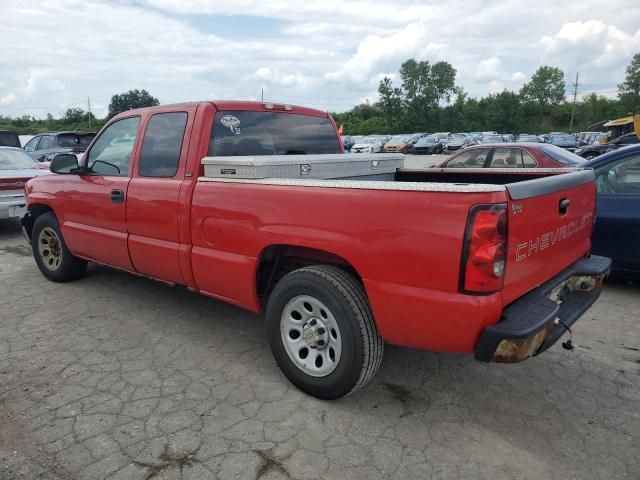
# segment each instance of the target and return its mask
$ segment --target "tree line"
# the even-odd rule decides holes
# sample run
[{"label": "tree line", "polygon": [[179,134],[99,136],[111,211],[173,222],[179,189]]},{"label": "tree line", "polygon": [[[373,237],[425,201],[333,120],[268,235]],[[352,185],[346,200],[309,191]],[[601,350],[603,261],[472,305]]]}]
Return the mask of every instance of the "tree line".
[{"label": "tree line", "polygon": [[136,108],[160,105],[158,98],[154,97],[146,90],[135,89],[112,96],[108,109],[108,114],[104,119],[96,118],[93,114],[78,107],[67,108],[60,118],[55,118],[49,112],[43,120],[27,115],[15,118],[0,115],[0,130],[11,130],[23,135],[31,135],[48,131],[74,131],[78,130],[87,131],[97,131],[111,118],[119,113]]},{"label": "tree line", "polygon": [[[386,77],[380,82],[378,90],[379,100],[372,104],[361,104],[346,112],[332,114],[338,125],[344,124],[345,134],[384,134],[445,131],[479,131],[494,130],[504,133],[545,133],[551,131],[569,131],[573,106],[566,96],[565,73],[559,68],[545,65],[538,68],[531,78],[518,92],[507,89],[478,99],[469,96],[462,87],[456,84],[456,69],[446,61],[433,63],[409,59],[402,63],[399,72],[400,86],[394,85],[390,78]],[[607,98],[596,93],[584,96],[576,102],[574,116],[573,131],[581,131],[598,122],[628,115],[640,108],[640,53],[637,53],[627,67],[624,81],[618,85],[618,98]]]}]

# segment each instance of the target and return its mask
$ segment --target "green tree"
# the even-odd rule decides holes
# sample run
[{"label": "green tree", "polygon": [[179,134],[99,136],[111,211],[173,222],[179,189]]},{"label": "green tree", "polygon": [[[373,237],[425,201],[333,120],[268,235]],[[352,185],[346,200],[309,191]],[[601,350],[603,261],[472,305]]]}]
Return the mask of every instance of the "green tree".
[{"label": "green tree", "polygon": [[529,106],[528,110],[532,113],[537,113],[538,121],[538,129],[541,130],[544,116],[550,114],[550,108],[559,105],[565,101],[565,87],[564,74],[562,70],[556,67],[546,66],[540,66],[533,75],[530,81],[521,88],[520,95],[525,103]]},{"label": "green tree", "polygon": [[564,74],[562,70],[556,67],[545,66],[541,66],[533,75],[530,81],[522,87],[520,94],[525,102],[537,104],[543,111],[552,105],[557,105],[561,103],[565,100],[565,89]]},{"label": "green tree", "polygon": [[457,72],[455,68],[452,65],[445,61],[441,61],[434,64],[431,69],[431,74],[433,86],[435,93],[436,101],[440,103],[444,102],[449,103],[452,96],[457,93],[456,91],[455,80]]},{"label": "green tree", "polygon": [[[78,123],[83,122],[86,116],[85,111],[81,108],[73,107],[75,108],[67,108],[63,115],[63,119],[65,122]],[[47,118],[52,121],[52,119]]]},{"label": "green tree", "polygon": [[108,119],[122,112],[133,109],[159,105],[160,103],[158,99],[150,95],[149,91],[135,89],[120,94],[116,94],[112,96],[108,109]]},{"label": "green tree", "polygon": [[486,109],[486,119],[493,129],[500,132],[510,133],[517,132],[520,126],[521,103],[519,95],[514,92],[506,90],[496,94],[491,94],[482,101],[486,101],[485,107]]},{"label": "green tree", "polygon": [[380,82],[378,89],[379,99],[378,106],[382,114],[386,126],[392,129],[398,126],[402,115],[403,101],[401,89],[393,86],[390,78],[386,77]]},{"label": "green tree", "polygon": [[621,114],[626,115],[627,113],[634,112],[640,108],[640,53],[636,53],[631,62],[626,69],[624,82],[618,85],[618,93],[620,104],[622,110]]}]

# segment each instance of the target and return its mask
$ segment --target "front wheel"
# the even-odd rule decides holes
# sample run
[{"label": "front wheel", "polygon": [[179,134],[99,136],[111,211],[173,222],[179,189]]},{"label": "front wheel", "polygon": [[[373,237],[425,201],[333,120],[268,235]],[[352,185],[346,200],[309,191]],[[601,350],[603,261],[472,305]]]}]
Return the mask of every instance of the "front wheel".
[{"label": "front wheel", "polygon": [[383,341],[377,330],[363,287],[350,275],[342,269],[331,266],[316,265],[299,269],[288,274],[277,283],[268,302],[266,318],[267,333],[272,351],[277,363],[287,378],[305,393],[323,399],[337,399],[365,386],[374,376],[380,365],[383,352]]},{"label": "front wheel", "polygon": [[39,269],[44,276],[53,282],[68,282],[82,277],[86,270],[87,262],[72,255],[65,243],[60,230],[58,221],[53,213],[45,213],[36,218],[33,226],[31,239],[34,258]]}]

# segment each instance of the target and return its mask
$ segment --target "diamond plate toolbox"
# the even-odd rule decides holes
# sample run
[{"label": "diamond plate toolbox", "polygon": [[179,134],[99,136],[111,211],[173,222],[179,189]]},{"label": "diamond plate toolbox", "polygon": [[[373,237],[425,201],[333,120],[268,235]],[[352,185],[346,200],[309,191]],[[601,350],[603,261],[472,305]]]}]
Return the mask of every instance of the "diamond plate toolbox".
[{"label": "diamond plate toolbox", "polygon": [[404,156],[400,154],[322,154],[318,155],[284,155],[262,156],[206,157],[201,160],[204,167],[204,177],[210,178],[265,179],[269,178],[314,179],[339,179],[367,177],[384,174],[388,176],[394,174],[396,170],[404,166]]}]

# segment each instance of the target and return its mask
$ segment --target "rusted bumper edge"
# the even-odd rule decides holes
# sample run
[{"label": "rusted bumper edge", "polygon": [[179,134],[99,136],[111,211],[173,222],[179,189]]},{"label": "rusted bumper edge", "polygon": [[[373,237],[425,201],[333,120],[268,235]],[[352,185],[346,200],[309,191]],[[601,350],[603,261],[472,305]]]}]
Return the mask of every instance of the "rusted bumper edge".
[{"label": "rusted bumper edge", "polygon": [[611,270],[611,259],[594,255],[579,260],[531,292],[506,307],[503,311],[501,321],[484,329],[476,347],[475,360],[486,362],[515,363],[539,354],[553,345],[591,306],[599,297],[605,280]]}]

